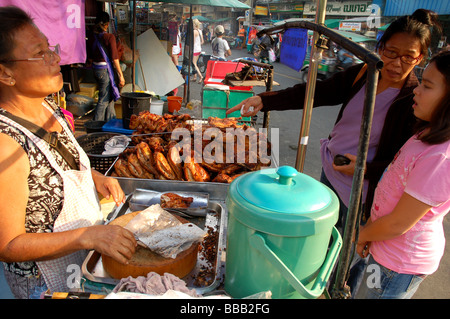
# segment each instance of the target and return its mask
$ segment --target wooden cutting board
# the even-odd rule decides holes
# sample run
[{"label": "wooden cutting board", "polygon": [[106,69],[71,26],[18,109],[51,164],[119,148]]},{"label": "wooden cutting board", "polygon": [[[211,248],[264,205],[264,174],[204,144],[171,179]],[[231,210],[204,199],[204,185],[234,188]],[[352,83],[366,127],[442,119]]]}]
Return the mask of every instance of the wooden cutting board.
[{"label": "wooden cutting board", "polygon": [[[113,277],[117,279],[126,278],[129,276],[135,278],[139,276],[146,276],[150,272],[155,272],[160,275],[164,275],[164,273],[170,273],[180,278],[182,278],[189,274],[196,264],[199,244],[195,242],[190,248],[178,254],[175,259],[169,258],[165,258],[140,245],[137,246],[135,253],[127,265],[118,262],[109,256],[102,254],[102,261],[105,271]],[[141,211],[137,211],[119,217],[109,223],[109,225],[118,225],[123,227]],[[188,221],[174,214],[174,216],[183,223],[187,223]]]}]

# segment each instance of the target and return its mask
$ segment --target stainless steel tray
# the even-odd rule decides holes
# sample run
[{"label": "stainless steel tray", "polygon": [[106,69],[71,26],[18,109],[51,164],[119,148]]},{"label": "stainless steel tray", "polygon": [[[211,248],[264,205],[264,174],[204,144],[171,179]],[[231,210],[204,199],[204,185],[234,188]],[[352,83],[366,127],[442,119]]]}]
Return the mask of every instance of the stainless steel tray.
[{"label": "stainless steel tray", "polygon": [[[205,217],[196,217],[188,220],[207,231],[212,232],[216,235],[208,238],[217,240],[216,246],[216,255],[213,261],[209,255],[207,255],[203,246],[198,255],[197,263],[193,270],[186,276],[182,278],[186,283],[188,288],[194,288],[198,294],[204,294],[212,291],[218,287],[223,279],[224,273],[227,215],[227,210],[224,202],[213,201],[209,201],[208,212]],[[91,251],[85,260],[82,265],[82,273],[84,277],[94,283],[110,285],[117,285],[120,280],[111,277],[105,270],[102,263],[101,255],[95,251]],[[106,223],[124,214],[130,213],[129,202],[131,195],[129,195],[126,202],[110,213],[105,223]],[[205,283],[199,284],[199,279],[204,277],[205,274],[210,275],[209,281]]]}]

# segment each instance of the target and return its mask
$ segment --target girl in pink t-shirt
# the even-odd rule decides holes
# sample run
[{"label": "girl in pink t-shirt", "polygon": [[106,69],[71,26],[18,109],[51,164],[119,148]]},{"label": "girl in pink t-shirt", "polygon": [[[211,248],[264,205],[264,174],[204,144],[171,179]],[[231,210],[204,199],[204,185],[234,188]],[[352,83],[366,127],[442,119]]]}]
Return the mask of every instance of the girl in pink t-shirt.
[{"label": "girl in pink t-shirt", "polygon": [[369,221],[361,230],[356,245],[356,249],[359,255],[364,258],[371,254],[361,285],[354,298],[411,298],[425,277],[436,271],[444,251],[445,241],[443,226],[443,219],[450,209],[450,51],[445,51],[433,57],[423,74],[423,81],[414,91],[414,114],[419,120],[417,134],[410,138],[400,150],[385,172],[377,187]]}]

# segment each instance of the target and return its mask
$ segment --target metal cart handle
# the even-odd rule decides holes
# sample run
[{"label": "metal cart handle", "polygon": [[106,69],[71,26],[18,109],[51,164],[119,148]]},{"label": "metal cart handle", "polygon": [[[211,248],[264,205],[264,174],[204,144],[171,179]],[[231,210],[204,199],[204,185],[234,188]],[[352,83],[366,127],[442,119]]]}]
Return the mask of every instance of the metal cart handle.
[{"label": "metal cart handle", "polygon": [[322,294],[338,256],[342,246],[342,239],[337,229],[333,227],[332,232],[333,242],[331,247],[329,250],[325,260],[321,267],[320,271],[311,290],[305,287],[292,272],[266,244],[265,240],[261,235],[254,233],[249,240],[251,245],[261,253],[282,275],[294,288],[299,293],[306,298],[317,298]]}]

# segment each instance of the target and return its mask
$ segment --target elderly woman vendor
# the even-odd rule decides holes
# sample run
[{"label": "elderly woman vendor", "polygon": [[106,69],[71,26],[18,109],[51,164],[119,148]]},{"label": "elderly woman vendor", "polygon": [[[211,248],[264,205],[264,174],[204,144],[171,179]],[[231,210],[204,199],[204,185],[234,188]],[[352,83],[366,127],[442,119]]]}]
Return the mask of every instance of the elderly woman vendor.
[{"label": "elderly woman vendor", "polygon": [[[87,156],[77,143],[60,109],[45,99],[48,95],[61,89],[63,82],[59,64],[60,58],[48,41],[25,12],[15,7],[1,7],[0,12],[0,146],[0,251],[0,259],[3,263],[8,284],[16,298],[28,298],[35,290],[66,291],[70,290],[70,265],[81,265],[88,250],[94,249],[124,263],[134,254],[136,243],[132,233],[121,227],[101,225],[102,219],[97,192],[108,198],[112,196],[117,204],[124,201],[125,196],[117,181],[92,170]],[[57,140],[61,147],[57,149],[29,129],[29,121]],[[69,158],[74,159],[71,167]],[[66,149],[66,155],[59,149]]]}]

